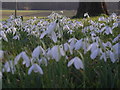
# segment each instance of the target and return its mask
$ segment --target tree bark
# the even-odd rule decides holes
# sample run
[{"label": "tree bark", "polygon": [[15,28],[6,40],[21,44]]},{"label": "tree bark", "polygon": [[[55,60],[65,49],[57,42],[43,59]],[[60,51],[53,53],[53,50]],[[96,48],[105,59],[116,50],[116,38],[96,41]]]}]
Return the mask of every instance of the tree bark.
[{"label": "tree bark", "polygon": [[97,16],[101,14],[105,14],[108,15],[107,7],[106,6],[105,2],[79,2],[79,5],[76,16],[77,18],[85,16],[84,15],[84,13],[87,13],[91,16]]}]

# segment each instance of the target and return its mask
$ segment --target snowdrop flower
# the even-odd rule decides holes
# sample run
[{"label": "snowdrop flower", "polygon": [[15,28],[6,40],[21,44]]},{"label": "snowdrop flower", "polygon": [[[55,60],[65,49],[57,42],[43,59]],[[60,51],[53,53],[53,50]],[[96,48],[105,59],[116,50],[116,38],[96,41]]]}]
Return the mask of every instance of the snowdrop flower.
[{"label": "snowdrop flower", "polygon": [[43,57],[39,60],[39,64],[45,64],[46,67],[48,63],[46,58],[44,57]]},{"label": "snowdrop flower", "polygon": [[115,56],[119,58],[120,56],[120,43],[116,43],[116,44],[112,46],[113,48],[113,52],[117,55]]},{"label": "snowdrop flower", "polygon": [[67,41],[70,43],[70,48],[73,49],[77,40],[76,38],[72,38]]},{"label": "snowdrop flower", "polygon": [[0,60],[3,59],[4,55],[4,51],[2,50],[0,50]]},{"label": "snowdrop flower", "polygon": [[84,39],[81,39],[77,41],[75,45],[75,50],[79,50],[82,46],[82,40]]},{"label": "snowdrop flower", "polygon": [[10,67],[9,62],[6,62],[4,66],[4,68],[6,72],[10,72]]},{"label": "snowdrop flower", "polygon": [[40,72],[38,73],[43,74],[43,71],[41,67],[37,64],[33,64],[29,69],[28,71],[28,75],[30,75],[33,70],[35,73]]},{"label": "snowdrop flower", "polygon": [[7,43],[8,41],[8,40],[5,33],[3,32],[5,31],[0,31],[0,37],[2,37]]},{"label": "snowdrop flower", "polygon": [[51,33],[52,35],[51,37],[52,39],[56,44],[57,40],[57,37],[55,32],[54,31]]},{"label": "snowdrop flower", "polygon": [[14,66],[14,64],[12,60],[8,61],[10,62],[10,65],[11,69],[13,75],[15,71],[16,70]]},{"label": "snowdrop flower", "polygon": [[54,30],[55,29],[57,24],[56,21],[51,23],[50,24],[47,29],[46,31],[41,34],[40,38],[42,38],[47,34],[51,34]]},{"label": "snowdrop flower", "polygon": [[63,15],[63,11],[59,11],[62,13]]},{"label": "snowdrop flower", "polygon": [[112,62],[114,63],[116,61],[114,53],[112,51],[108,52],[111,54],[109,55]]},{"label": "snowdrop flower", "polygon": [[26,53],[25,52],[21,52],[20,54],[15,57],[14,62],[15,65],[19,63],[18,62],[20,59],[21,57],[23,60],[23,64],[26,64],[26,67],[29,67],[30,65],[30,60]]},{"label": "snowdrop flower", "polygon": [[87,49],[87,51],[91,50],[91,54],[94,50],[96,50],[98,46],[97,43],[93,42],[95,43],[90,44]]},{"label": "snowdrop flower", "polygon": [[69,50],[71,55],[72,53],[73,55],[73,50],[68,43],[65,43],[64,46],[64,50],[67,51]]},{"label": "snowdrop flower", "polygon": [[86,14],[85,12],[84,16],[85,18],[89,18],[90,17],[87,12]]},{"label": "snowdrop flower", "polygon": [[106,25],[106,31],[105,32],[108,36],[108,34],[112,34],[112,28],[107,26]]},{"label": "snowdrop flower", "polygon": [[99,48],[98,48],[92,52],[91,55],[90,54],[91,59],[95,59],[99,53]]},{"label": "snowdrop flower", "polygon": [[16,33],[16,28],[14,27],[12,27],[13,35]]},{"label": "snowdrop flower", "polygon": [[57,61],[59,61],[61,57],[60,50],[59,51],[59,46],[57,45],[55,46],[51,49],[52,56],[54,60],[55,59]]},{"label": "snowdrop flower", "polygon": [[60,52],[60,54],[63,56],[65,56],[65,52],[62,45],[59,46]]},{"label": "snowdrop flower", "polygon": [[112,29],[116,28],[117,26],[118,28],[118,23],[113,23]]},{"label": "snowdrop flower", "polygon": [[24,61],[23,60],[24,63],[22,64],[26,64],[26,67],[29,67],[30,65],[30,60],[26,53],[24,52],[22,52],[22,57]]},{"label": "snowdrop flower", "polygon": [[78,57],[76,57],[74,58],[69,61],[67,66],[70,67],[73,63],[76,69],[81,69],[79,68],[83,69],[84,67],[82,60]]},{"label": "snowdrop flower", "polygon": [[18,39],[19,41],[20,39],[19,35],[16,35],[12,38],[16,40]]},{"label": "snowdrop flower", "polygon": [[64,25],[66,26],[63,26],[63,30],[70,30],[70,27],[68,25]]},{"label": "snowdrop flower", "polygon": [[40,46],[38,46],[33,50],[32,54],[32,58],[35,58],[33,59],[37,58],[38,59],[41,53],[42,54],[44,55],[45,54],[45,50]]},{"label": "snowdrop flower", "polygon": [[106,53],[102,53],[101,57],[100,58],[100,59],[104,59],[105,63],[107,60]]},{"label": "snowdrop flower", "polygon": [[99,17],[98,21],[106,21],[105,17],[101,16],[103,17]]},{"label": "snowdrop flower", "polygon": [[112,42],[114,43],[120,40],[120,34],[115,38],[114,39]]}]

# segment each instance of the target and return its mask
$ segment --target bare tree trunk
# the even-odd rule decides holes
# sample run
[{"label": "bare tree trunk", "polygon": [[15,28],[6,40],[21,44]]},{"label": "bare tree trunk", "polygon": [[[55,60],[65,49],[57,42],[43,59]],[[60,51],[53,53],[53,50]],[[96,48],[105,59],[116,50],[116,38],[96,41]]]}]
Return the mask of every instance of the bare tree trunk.
[{"label": "bare tree trunk", "polygon": [[91,16],[96,16],[101,14],[105,14],[108,15],[107,8],[105,2],[79,2],[79,5],[76,16],[77,18],[82,17],[83,17],[84,13],[86,13],[86,12]]}]

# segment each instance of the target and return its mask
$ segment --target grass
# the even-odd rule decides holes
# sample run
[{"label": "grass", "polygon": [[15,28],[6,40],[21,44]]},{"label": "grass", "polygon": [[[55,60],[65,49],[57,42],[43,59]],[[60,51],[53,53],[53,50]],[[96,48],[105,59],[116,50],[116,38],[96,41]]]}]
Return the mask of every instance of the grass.
[{"label": "grass", "polygon": [[[42,18],[43,16],[43,18],[48,16],[48,15],[52,13],[52,10],[17,10],[17,15],[22,16],[26,19],[25,20],[35,16]],[[8,19],[8,16],[12,15],[13,13],[14,15],[15,10],[0,10],[1,13],[2,11],[2,20],[0,20],[0,21],[4,20],[3,21]],[[64,12],[63,16],[64,15],[70,17],[74,16],[75,15],[75,11],[73,10],[63,10]],[[54,12],[60,13],[60,10],[58,10]]]}]

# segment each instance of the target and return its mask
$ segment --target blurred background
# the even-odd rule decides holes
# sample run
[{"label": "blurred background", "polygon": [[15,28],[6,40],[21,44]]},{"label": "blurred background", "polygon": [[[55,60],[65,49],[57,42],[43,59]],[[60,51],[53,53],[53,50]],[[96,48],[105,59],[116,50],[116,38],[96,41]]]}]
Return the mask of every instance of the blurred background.
[{"label": "blurred background", "polygon": [[[55,12],[60,13],[61,9],[64,13],[62,14],[68,17],[71,17],[75,15],[76,15],[77,10],[79,6],[79,2],[2,2],[2,18],[6,18],[10,15],[15,13],[15,11],[13,10],[17,9],[17,15],[23,16],[25,17],[34,16],[41,17],[45,17],[49,15],[52,11],[57,11]],[[120,2],[106,2],[107,10],[109,13],[110,14],[114,12],[119,15],[120,15]]]}]

